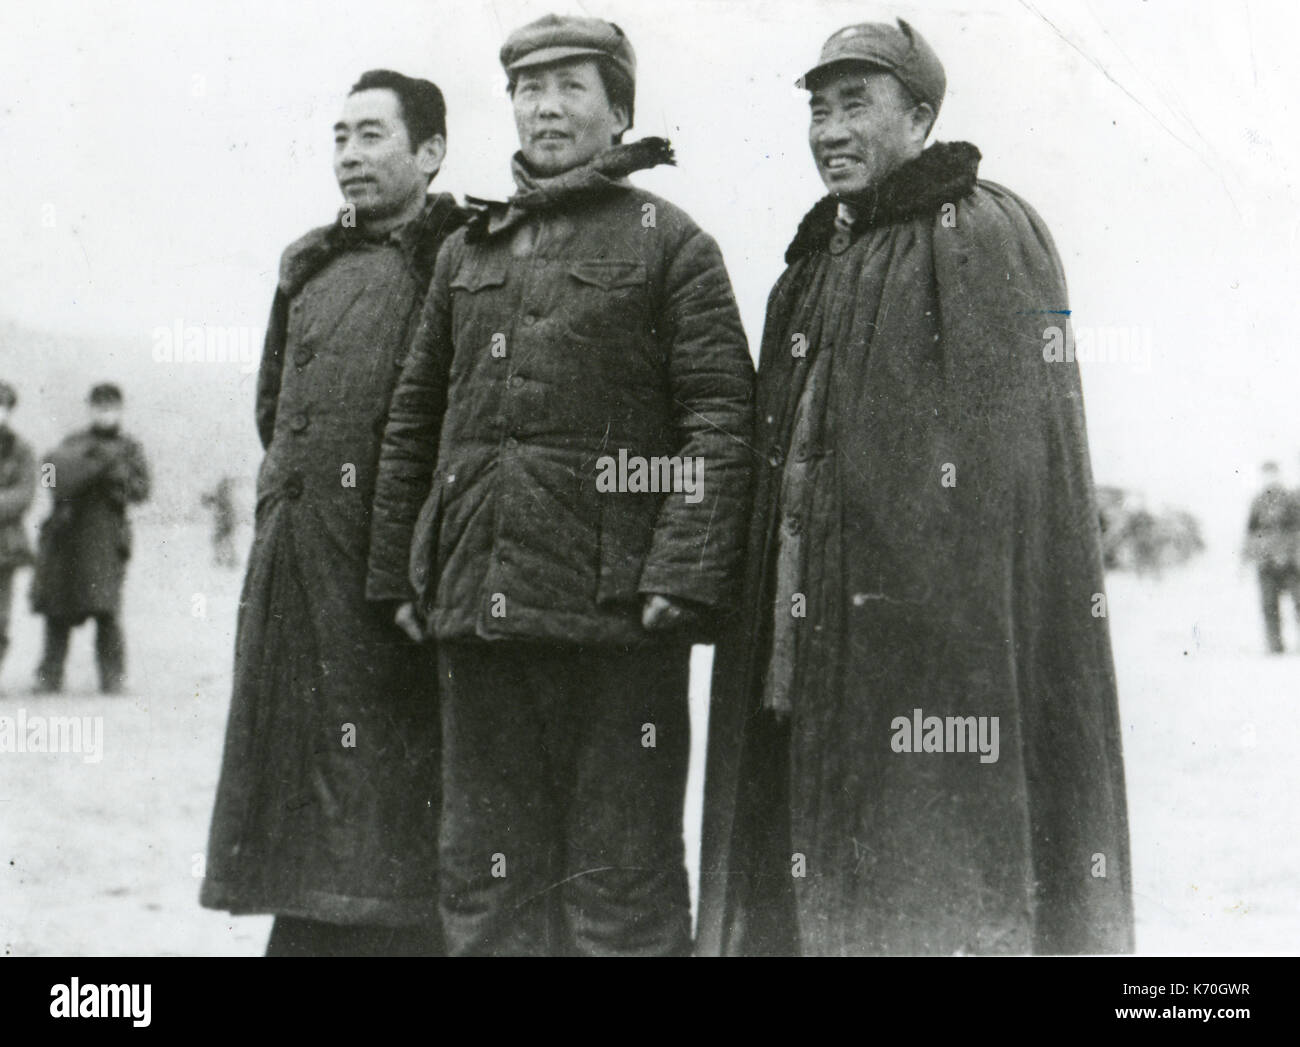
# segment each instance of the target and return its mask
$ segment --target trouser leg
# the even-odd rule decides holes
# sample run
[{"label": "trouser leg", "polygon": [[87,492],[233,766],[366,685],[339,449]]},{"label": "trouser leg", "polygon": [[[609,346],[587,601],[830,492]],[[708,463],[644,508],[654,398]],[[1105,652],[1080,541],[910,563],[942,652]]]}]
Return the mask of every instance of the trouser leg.
[{"label": "trouser leg", "polygon": [[513,643],[439,643],[443,737],[443,808],[439,842],[440,908],[448,955],[553,955],[563,950],[556,934],[556,828],[551,765],[556,755],[547,748],[542,711],[546,704],[545,677],[529,668],[529,649]]},{"label": "trouser leg", "polygon": [[98,615],[96,619],[96,655],[99,673],[101,691],[108,693],[119,693],[124,686],[125,666],[125,650],[124,637],[116,615]]},{"label": "trouser leg", "polygon": [[742,788],[750,797],[738,814],[735,829],[743,858],[732,867],[737,879],[732,891],[736,901],[731,914],[730,947],[735,953],[748,956],[799,956],[799,941],[792,862],[794,848],[791,843],[789,770],[791,733],[789,719],[779,719],[766,711],[759,713],[748,729],[746,757],[742,768]]},{"label": "trouser leg", "polygon": [[62,688],[64,664],[67,652],[70,632],[72,627],[71,622],[61,618],[47,616],[45,622],[44,650],[37,672],[37,687],[43,690],[58,690]]},{"label": "trouser leg", "polygon": [[0,568],[0,666],[1,668],[9,646],[9,630],[12,601],[12,586],[13,568]]},{"label": "trouser leg", "polygon": [[1279,601],[1281,586],[1277,573],[1268,569],[1261,569],[1258,574],[1260,588],[1261,608],[1263,613],[1268,649],[1274,653],[1283,651],[1280,622]]},{"label": "trouser leg", "polygon": [[688,692],[690,646],[675,642],[627,649],[578,651],[569,656],[568,687],[555,713],[568,721],[565,733],[574,740],[564,825],[563,903],[572,951],[584,955],[688,955],[691,948],[689,897],[682,822],[690,739]]},{"label": "trouser leg", "polygon": [[333,956],[368,957],[400,956],[435,956],[441,953],[440,935],[436,926],[415,926],[393,927],[374,925],[345,925],[287,916],[276,916],[264,955],[310,957]]}]

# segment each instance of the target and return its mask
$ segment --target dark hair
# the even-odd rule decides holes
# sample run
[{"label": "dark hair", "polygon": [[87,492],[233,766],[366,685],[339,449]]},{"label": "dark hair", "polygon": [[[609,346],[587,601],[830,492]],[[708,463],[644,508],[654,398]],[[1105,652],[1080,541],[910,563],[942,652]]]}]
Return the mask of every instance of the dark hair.
[{"label": "dark hair", "polygon": [[400,113],[406,128],[412,152],[422,143],[435,136],[446,138],[446,109],[441,90],[429,80],[412,78],[391,70],[376,69],[364,72],[349,91],[349,95],[368,90],[385,89],[393,91],[398,99]]},{"label": "dark hair", "polygon": [[119,404],[123,402],[123,395],[119,386],[113,383],[100,383],[90,389],[88,400],[91,404]]},{"label": "dark hair", "polygon": [[[611,106],[624,108],[628,118],[628,125],[625,131],[631,128],[633,122],[635,89],[632,81],[610,60],[603,57],[593,56],[581,56],[594,62]],[[507,92],[513,97],[517,81],[517,73],[507,81]],[[614,143],[621,143],[624,132],[620,132],[613,137]]]}]

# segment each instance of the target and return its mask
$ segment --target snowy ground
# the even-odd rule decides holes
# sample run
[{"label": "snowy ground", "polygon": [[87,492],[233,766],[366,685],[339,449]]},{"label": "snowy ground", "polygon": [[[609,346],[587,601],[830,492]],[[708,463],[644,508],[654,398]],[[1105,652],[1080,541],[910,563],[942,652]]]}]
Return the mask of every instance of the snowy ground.
[{"label": "snowy ground", "polygon": [[[6,955],[257,955],[263,950],[270,918],[233,918],[198,908],[197,892],[229,696],[231,647],[241,573],[211,568],[204,526],[139,528],[126,599],[132,697],[106,698],[97,695],[89,628],[76,633],[63,697],[32,697],[28,683],[39,652],[39,622],[26,614],[27,571],[17,577],[12,651],[0,677],[0,716],[103,716],[104,756],[94,764],[77,754],[0,753],[0,945]],[[1115,574],[1108,582],[1125,735],[1140,953],[1292,953],[1300,951],[1300,841],[1294,811],[1300,788],[1300,656],[1263,657],[1253,579],[1208,556],[1200,564],[1157,581]],[[696,756],[687,810],[688,850],[693,865],[697,851],[708,652],[698,649],[693,689]]]}]

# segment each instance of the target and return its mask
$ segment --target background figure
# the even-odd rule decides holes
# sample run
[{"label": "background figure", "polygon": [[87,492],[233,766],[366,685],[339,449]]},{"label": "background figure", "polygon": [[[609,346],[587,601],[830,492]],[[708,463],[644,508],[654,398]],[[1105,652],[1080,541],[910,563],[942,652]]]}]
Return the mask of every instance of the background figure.
[{"label": "background figure", "polygon": [[15,568],[31,562],[32,552],[24,527],[23,518],[34,497],[36,478],[35,462],[30,447],[9,428],[9,417],[17,403],[17,392],[8,383],[0,382],[0,666],[2,666],[9,643],[8,631],[12,599],[12,579]]},{"label": "background figure", "polygon": [[70,630],[92,616],[96,621],[96,655],[102,693],[122,693],[125,670],[125,642],[119,623],[122,587],[131,550],[131,532],[126,505],[144,501],[149,496],[151,476],[140,444],[119,429],[124,396],[116,385],[106,383],[93,387],[88,398],[92,425],[68,436],[46,458],[53,467],[52,486],[53,510],[41,527],[36,568],[31,595],[33,611],[46,617],[45,650],[37,672],[36,689],[39,694],[61,691]]},{"label": "background figure", "polygon": [[1290,595],[1300,616],[1300,497],[1284,488],[1276,462],[1266,462],[1261,468],[1262,488],[1251,502],[1242,559],[1256,563],[1267,644],[1270,653],[1283,653],[1279,605],[1280,597],[1285,593]]},{"label": "background figure", "polygon": [[228,476],[223,476],[212,491],[202,495],[201,504],[213,512],[213,530],[212,537],[214,564],[219,567],[235,567],[238,563],[234,542],[236,519],[234,499],[234,480]]}]

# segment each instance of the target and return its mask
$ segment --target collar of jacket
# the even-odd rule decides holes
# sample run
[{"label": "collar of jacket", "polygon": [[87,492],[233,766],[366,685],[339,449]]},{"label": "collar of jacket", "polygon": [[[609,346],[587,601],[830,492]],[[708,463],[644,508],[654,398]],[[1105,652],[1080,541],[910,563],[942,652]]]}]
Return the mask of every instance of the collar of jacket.
[{"label": "collar of jacket", "polygon": [[635,142],[612,146],[598,154],[588,162],[552,177],[543,177],[534,173],[518,151],[512,159],[512,172],[518,191],[505,202],[486,200],[467,195],[467,204],[477,212],[470,221],[466,241],[475,242],[514,226],[533,212],[562,209],[575,201],[627,185],[626,178],[631,173],[663,164],[675,165],[675,157],[670,141],[660,137],[646,137]]},{"label": "collar of jacket", "polygon": [[807,255],[826,249],[835,230],[835,220],[838,204],[844,201],[855,213],[851,235],[854,240],[871,229],[932,213],[944,204],[967,196],[975,189],[981,155],[975,146],[966,142],[934,143],[915,158],[903,164],[874,187],[858,193],[825,196],[805,215],[785,255],[787,265]]},{"label": "collar of jacket", "polygon": [[418,217],[379,236],[368,235],[356,226],[343,226],[342,214],[330,225],[313,230],[287,250],[281,262],[279,285],[286,295],[292,297],[333,258],[346,251],[368,243],[394,242],[415,274],[426,283],[431,275],[438,247],[447,233],[464,223],[465,213],[448,192],[428,197]]}]

